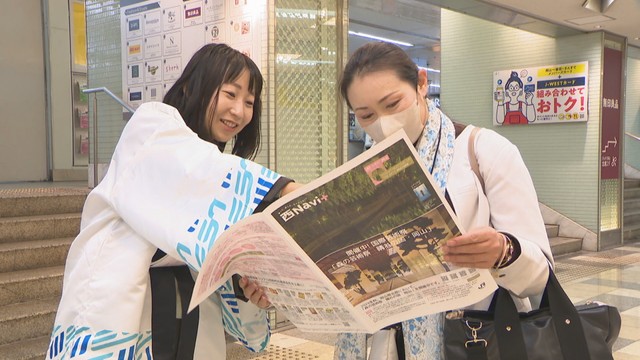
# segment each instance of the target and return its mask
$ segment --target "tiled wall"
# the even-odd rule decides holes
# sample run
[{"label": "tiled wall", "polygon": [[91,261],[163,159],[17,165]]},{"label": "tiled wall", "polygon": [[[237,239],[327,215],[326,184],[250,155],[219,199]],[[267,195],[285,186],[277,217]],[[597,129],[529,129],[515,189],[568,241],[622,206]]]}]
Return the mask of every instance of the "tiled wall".
[{"label": "tiled wall", "polygon": [[[122,80],[120,18],[119,12],[120,10],[119,1],[105,0],[87,0],[85,4],[87,32],[87,66],[88,88],[105,87],[122,99]],[[123,119],[123,109],[119,104],[103,94],[98,94],[98,163],[109,163],[114,149],[125,123]],[[94,141],[92,135],[93,131],[94,95],[89,95],[90,117],[90,140]],[[89,163],[93,163],[94,150],[92,141],[91,143]]]},{"label": "tiled wall", "polygon": [[[444,110],[455,120],[493,129],[505,136],[518,146],[533,178],[540,201],[591,230],[597,232],[598,222],[599,135],[600,80],[602,33],[593,33],[556,39],[527,32],[444,9],[441,18],[442,46],[441,103]],[[536,125],[521,127],[494,127],[492,121],[492,77],[495,70],[560,64],[580,61],[589,61],[589,121],[584,123]]]}]

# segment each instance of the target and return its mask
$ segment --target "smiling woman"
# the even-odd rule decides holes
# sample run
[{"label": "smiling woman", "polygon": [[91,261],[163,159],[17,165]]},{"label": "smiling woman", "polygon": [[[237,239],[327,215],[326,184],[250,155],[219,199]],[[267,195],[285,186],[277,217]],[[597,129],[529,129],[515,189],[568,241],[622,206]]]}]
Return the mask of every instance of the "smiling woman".
[{"label": "smiling woman", "polygon": [[230,83],[226,83],[222,85],[217,97],[212,97],[207,112],[207,124],[214,139],[219,142],[226,143],[239,133],[252,120],[255,95],[249,90],[250,74],[246,69],[239,77]]},{"label": "smiling woman", "polygon": [[[249,159],[254,158],[260,148],[260,119],[262,106],[261,93],[264,80],[256,64],[247,56],[223,44],[211,44],[205,46],[194,54],[180,77],[164,97],[163,102],[178,109],[188,127],[192,129],[202,139],[216,144],[222,151],[229,140],[235,138],[232,154]],[[223,127],[221,121],[227,121]]]},{"label": "smiling woman", "polygon": [[[260,351],[267,346],[270,336],[268,320],[264,309],[270,305],[262,289],[256,282],[243,278],[235,283],[230,280],[190,313],[186,312],[193,286],[193,273],[199,271],[203,259],[219,235],[231,225],[296,187],[291,180],[246,159],[254,156],[259,148],[262,77],[253,60],[224,44],[209,44],[197,51],[187,65],[183,73],[166,95],[163,103],[145,103],[138,108],[123,130],[105,177],[88,196],[83,210],[81,231],[71,246],[65,268],[64,287],[46,359],[89,358],[226,359],[225,330],[252,351]],[[225,144],[234,138],[233,155],[223,154]]]}]

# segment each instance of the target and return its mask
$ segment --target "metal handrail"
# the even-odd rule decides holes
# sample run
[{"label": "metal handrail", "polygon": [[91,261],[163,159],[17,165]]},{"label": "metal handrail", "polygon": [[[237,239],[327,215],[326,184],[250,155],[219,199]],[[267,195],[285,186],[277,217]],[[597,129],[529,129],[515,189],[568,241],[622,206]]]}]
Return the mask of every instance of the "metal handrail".
[{"label": "metal handrail", "polygon": [[121,105],[125,109],[132,113],[136,111],[135,110],[118,97],[105,87],[97,87],[99,88],[84,89],[83,92],[87,94],[94,93],[93,126],[93,165],[94,163],[93,172],[94,177],[93,182],[94,188],[99,183],[98,176],[98,135],[97,116],[98,110],[97,97],[97,93],[102,92],[106,94]]},{"label": "metal handrail", "polygon": [[636,135],[633,134],[629,132],[625,132],[626,135],[636,140],[640,141],[640,136]]},{"label": "metal handrail", "polygon": [[112,98],[112,99],[116,101],[123,107],[132,113],[136,111],[134,109],[123,101],[123,100],[118,97],[105,87],[100,87],[96,88],[86,89],[82,90],[85,94],[103,92],[108,95]]}]

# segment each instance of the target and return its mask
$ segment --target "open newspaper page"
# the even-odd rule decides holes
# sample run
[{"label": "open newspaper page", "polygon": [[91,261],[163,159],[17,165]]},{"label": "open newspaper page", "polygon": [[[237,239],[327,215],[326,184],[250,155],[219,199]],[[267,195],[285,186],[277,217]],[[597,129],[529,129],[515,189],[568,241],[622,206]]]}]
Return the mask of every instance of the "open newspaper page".
[{"label": "open newspaper page", "polygon": [[263,213],[253,215],[230,228],[217,240],[204,263],[195,287],[192,306],[202,301],[235,272],[256,280],[265,288],[272,304],[302,331],[332,331],[373,332],[390,324],[423,315],[463,307],[477,302],[490,295],[497,287],[489,271],[465,268],[454,268],[443,259],[442,247],[447,240],[461,234],[455,216],[439,191],[433,186],[430,176],[404,133],[399,132],[354,159],[269,206]]}]

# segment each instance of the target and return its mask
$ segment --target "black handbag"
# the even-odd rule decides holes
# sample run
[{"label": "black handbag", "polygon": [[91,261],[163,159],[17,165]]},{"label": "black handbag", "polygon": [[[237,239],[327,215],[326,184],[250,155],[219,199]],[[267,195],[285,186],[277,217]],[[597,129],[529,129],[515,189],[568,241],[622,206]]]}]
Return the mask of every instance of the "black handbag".
[{"label": "black handbag", "polygon": [[500,288],[495,293],[489,310],[485,311],[470,310],[449,312],[446,316],[444,328],[445,358],[449,360],[543,360],[553,359],[578,360],[602,360],[613,359],[612,348],[620,332],[621,318],[618,309],[612,306],[596,302],[592,302],[585,305],[574,306],[550,268],[549,277],[539,309],[526,313],[518,313],[512,298],[506,289]]}]

